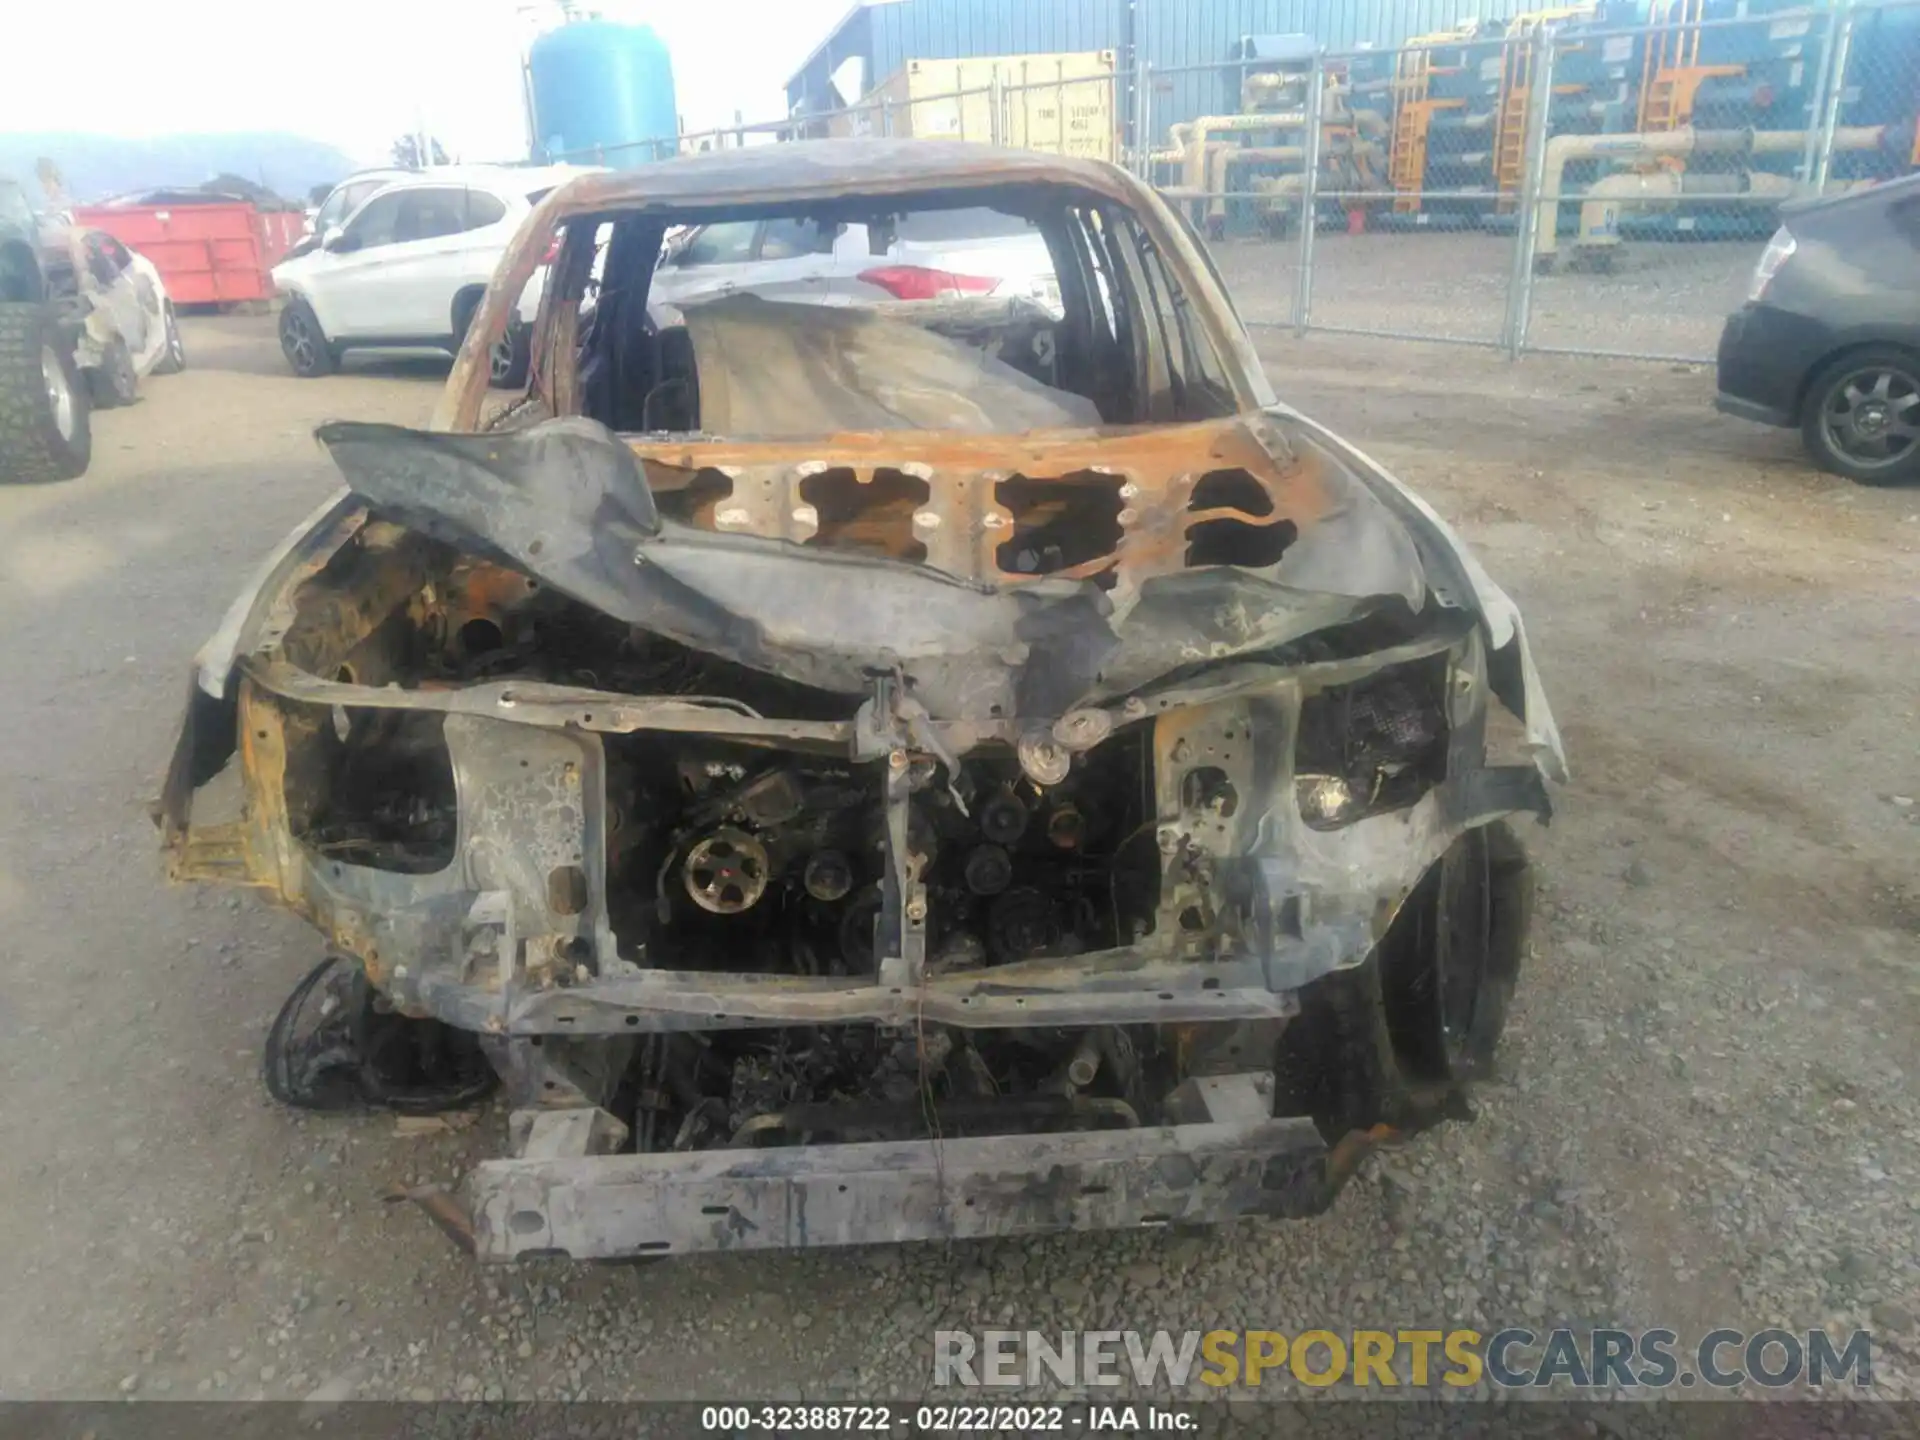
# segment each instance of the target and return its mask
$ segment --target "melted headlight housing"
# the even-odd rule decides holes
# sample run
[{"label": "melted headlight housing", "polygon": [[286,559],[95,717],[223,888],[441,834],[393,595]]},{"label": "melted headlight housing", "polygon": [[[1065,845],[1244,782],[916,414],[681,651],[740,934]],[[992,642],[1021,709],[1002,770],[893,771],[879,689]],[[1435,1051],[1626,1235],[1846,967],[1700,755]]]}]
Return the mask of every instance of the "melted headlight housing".
[{"label": "melted headlight housing", "polygon": [[1313,829],[1331,830],[1365,817],[1412,805],[1445,775],[1448,738],[1446,705],[1447,661],[1443,655],[1392,668],[1352,684],[1330,687],[1307,697],[1302,704],[1295,756],[1295,799],[1303,820]]}]

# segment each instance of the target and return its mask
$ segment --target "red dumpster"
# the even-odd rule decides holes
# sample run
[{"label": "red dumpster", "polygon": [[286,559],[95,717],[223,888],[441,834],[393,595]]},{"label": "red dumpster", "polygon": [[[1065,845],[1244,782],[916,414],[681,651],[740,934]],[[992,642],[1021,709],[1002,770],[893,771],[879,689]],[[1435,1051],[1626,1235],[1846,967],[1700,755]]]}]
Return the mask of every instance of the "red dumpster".
[{"label": "red dumpster", "polygon": [[304,215],[291,211],[261,211],[248,202],[223,200],[218,202],[129,205],[110,204],[75,209],[75,223],[104,231],[144,256],[158,269],[171,299],[177,304],[223,304],[264,300],[274,293],[269,271],[302,236]]}]

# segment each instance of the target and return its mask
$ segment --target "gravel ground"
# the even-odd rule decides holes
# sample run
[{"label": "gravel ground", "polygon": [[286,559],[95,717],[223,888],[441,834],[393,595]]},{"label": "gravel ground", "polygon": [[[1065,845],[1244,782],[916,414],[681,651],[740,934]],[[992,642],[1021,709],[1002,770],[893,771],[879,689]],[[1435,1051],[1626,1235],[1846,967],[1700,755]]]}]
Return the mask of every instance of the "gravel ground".
[{"label": "gravel ground", "polygon": [[[1530,832],[1543,879],[1539,922],[1498,1082],[1482,1091],[1479,1117],[1371,1161],[1331,1213],[1311,1223],[681,1261],[644,1267],[473,1268],[411,1211],[379,1200],[395,1180],[451,1177],[504,1143],[501,1113],[454,1133],[402,1137],[391,1118],[304,1118],[273,1107],[257,1082],[259,1044],[272,1011],[319,951],[306,927],[244,896],[166,888],[144,807],[170,747],[190,657],[263,552],[335,483],[309,432],[327,417],[423,421],[445,363],[391,364],[305,384],[284,375],[265,319],[189,321],[190,372],[153,382],[139,407],[97,417],[96,469],[76,484],[0,491],[0,664],[16,679],[0,718],[0,1077],[0,1209],[17,1237],[0,1258],[0,1392],[7,1396],[778,1397],[923,1394],[935,1328],[1269,1328],[1549,1324],[1873,1328],[1879,1393],[1920,1397],[1920,1114],[1912,1039],[1920,1012],[1920,666],[1920,491],[1867,491],[1810,472],[1789,437],[1715,417],[1705,372],[1340,340],[1263,339],[1280,390],[1420,486],[1522,603],[1576,770],[1551,830]],[[1278,303],[1249,280],[1244,306]]]}]

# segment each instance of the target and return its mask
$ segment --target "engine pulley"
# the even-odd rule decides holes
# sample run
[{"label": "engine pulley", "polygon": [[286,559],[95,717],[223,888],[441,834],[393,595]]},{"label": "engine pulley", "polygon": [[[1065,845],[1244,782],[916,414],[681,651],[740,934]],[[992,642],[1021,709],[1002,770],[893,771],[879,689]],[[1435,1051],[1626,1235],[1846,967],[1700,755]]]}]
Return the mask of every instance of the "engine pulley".
[{"label": "engine pulley", "polygon": [[766,849],[753,835],[734,827],[720,827],[699,841],[689,851],[682,870],[685,889],[696,904],[713,914],[728,915],[742,913],[758,902],[767,887],[770,865]]}]

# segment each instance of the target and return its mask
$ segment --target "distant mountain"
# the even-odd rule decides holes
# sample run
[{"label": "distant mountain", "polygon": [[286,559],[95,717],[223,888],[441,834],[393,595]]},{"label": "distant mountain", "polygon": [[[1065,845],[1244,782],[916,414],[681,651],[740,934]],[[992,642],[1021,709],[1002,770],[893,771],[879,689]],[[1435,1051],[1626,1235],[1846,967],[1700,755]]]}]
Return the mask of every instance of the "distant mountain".
[{"label": "distant mountain", "polygon": [[332,183],[360,166],[344,151],[323,142],[284,132],[165,135],[140,139],[74,132],[0,133],[0,171],[22,181],[38,199],[34,168],[44,156],[58,166],[70,198],[83,203],[131,191],[166,187],[191,188],[222,174],[241,176],[288,199],[303,199],[313,186]]}]

